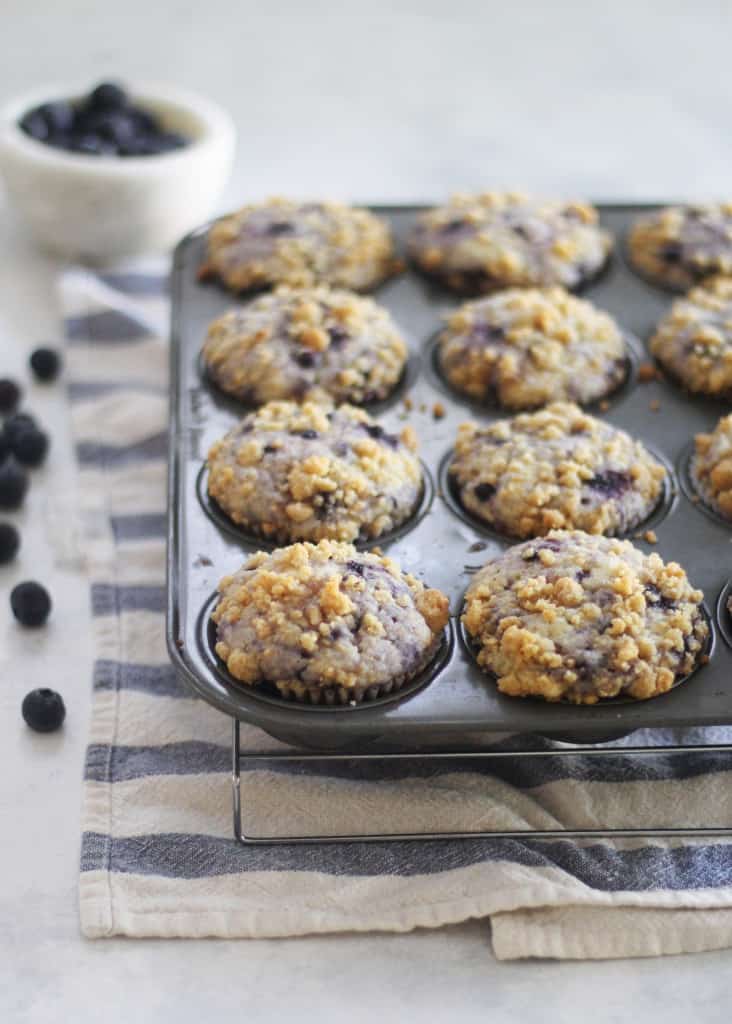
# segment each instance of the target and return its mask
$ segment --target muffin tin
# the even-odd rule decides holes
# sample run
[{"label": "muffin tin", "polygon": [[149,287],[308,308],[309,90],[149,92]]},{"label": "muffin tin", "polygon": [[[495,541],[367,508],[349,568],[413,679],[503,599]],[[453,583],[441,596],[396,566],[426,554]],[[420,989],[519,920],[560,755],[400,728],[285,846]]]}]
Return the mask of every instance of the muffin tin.
[{"label": "muffin tin", "polygon": [[[202,483],[202,465],[211,442],[228,430],[245,411],[212,387],[202,371],[199,355],[208,322],[242,300],[197,279],[208,225],[181,242],[174,263],[172,327],[167,639],[172,660],[197,694],[225,712],[301,748],[358,751],[368,744],[414,752],[453,745],[478,750],[498,733],[514,732],[593,742],[641,728],[732,724],[732,622],[721,594],[729,588],[732,527],[697,503],[687,468],[690,441],[697,432],[710,430],[728,407],[721,402],[691,397],[671,382],[638,380],[637,363],[649,356],[631,352],[630,378],[612,398],[606,411],[592,411],[643,440],[673,474],[659,506],[643,529],[654,528],[659,543],[632,538],[641,548],[681,562],[694,585],[703,589],[712,631],[707,653],[709,660],[667,694],[646,702],[611,701],[591,707],[505,697],[476,665],[459,626],[462,597],[474,570],[513,542],[476,523],[455,507],[455,497],[446,492],[445,459],[463,419],[493,420],[508,414],[460,397],[436,376],[433,339],[442,315],[457,307],[459,299],[410,270],[379,288],[374,297],[388,307],[412,344],[407,392],[371,411],[390,430],[410,422],[420,439],[420,455],[437,484],[437,497],[393,537],[376,543],[403,567],[449,595],[453,618],[436,661],[415,683],[391,697],[352,707],[303,706],[243,686],[232,679],[214,653],[208,619],[218,579],[239,567],[249,553],[264,545],[213,514]],[[631,337],[646,338],[671,301],[669,293],[643,280],[626,264],[621,243],[633,218],[651,206],[600,205],[601,220],[616,236],[616,253],[607,271],[582,293],[614,316]],[[390,219],[398,244],[404,240],[418,207],[375,207],[375,212]]]}]

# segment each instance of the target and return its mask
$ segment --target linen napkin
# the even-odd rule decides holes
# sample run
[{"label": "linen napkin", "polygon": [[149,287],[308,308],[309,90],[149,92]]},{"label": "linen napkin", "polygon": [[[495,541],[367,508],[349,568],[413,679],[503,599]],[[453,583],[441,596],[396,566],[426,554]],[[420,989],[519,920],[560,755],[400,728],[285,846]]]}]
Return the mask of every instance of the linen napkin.
[{"label": "linen napkin", "polygon": [[[188,692],[169,662],[164,640],[167,411],[168,407],[167,282],[165,268],[153,265],[102,275],[70,269],[59,283],[65,318],[69,398],[80,476],[80,506],[89,574],[96,649],[91,728],[85,771],[80,887],[81,928],[86,936],[263,937],[349,930],[407,930],[489,917],[496,957],[606,958],[689,952],[732,945],[732,843],[718,839],[601,841],[478,839],[389,843],[243,847],[232,838],[229,719]],[[245,777],[245,804],[254,834],[546,828],[732,822],[729,755],[625,757],[512,760],[434,764],[417,760],[381,768],[322,762],[250,768]],[[716,729],[683,734],[633,734],[628,743],[732,742],[732,730]],[[243,746],[265,750],[277,744],[253,727],[243,726]],[[496,744],[503,750],[521,742],[509,737]]]}]

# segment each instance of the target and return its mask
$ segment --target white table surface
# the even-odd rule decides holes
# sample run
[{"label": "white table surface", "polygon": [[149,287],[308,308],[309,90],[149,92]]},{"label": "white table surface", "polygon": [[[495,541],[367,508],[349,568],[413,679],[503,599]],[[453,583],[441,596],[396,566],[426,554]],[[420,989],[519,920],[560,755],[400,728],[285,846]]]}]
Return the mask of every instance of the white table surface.
[{"label": "white table surface", "polygon": [[[509,185],[603,198],[699,197],[731,194],[730,5],[719,2],[513,3],[459,0],[235,3],[229,0],[98,3],[87,0],[0,0],[0,99],[48,81],[91,83],[102,77],[167,80],[205,91],[232,109],[241,133],[236,173],[221,207],[273,192],[379,200],[442,197],[450,188]],[[644,961],[498,964],[491,954],[489,927],[483,922],[406,935],[353,935],[272,941],[83,941],[79,936],[76,901],[81,770],[89,709],[91,658],[87,586],[74,558],[73,517],[74,472],[62,389],[34,386],[27,400],[54,435],[49,465],[37,473],[26,509],[17,519],[24,547],[13,567],[0,569],[0,1014],[1,1022],[229,1020],[236,1010],[249,1021],[478,1021],[616,1021],[728,1021],[732,952]],[[0,201],[0,373],[25,377],[26,356],[37,343],[57,339],[53,286],[58,265],[34,251]],[[30,576],[46,582],[54,598],[53,619],[45,631],[24,633],[11,620],[6,594],[14,583]],[[18,710],[25,691],[40,685],[54,685],[65,695],[69,717],[61,734],[39,738],[24,727]]]}]

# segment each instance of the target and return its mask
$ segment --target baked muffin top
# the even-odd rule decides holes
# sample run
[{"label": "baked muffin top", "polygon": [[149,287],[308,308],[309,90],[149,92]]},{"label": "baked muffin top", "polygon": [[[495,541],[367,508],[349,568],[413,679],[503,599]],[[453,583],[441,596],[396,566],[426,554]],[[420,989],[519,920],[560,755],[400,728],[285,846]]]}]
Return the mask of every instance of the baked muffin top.
[{"label": "baked muffin top", "polygon": [[221,597],[212,615],[217,627],[216,651],[234,678],[249,685],[269,682],[285,694],[319,703],[319,690],[337,691],[340,700],[359,699],[366,691],[410,678],[420,671],[432,656],[449,617],[448,598],[438,590],[429,589],[387,557],[357,551],[352,545],[324,540],[317,544],[301,543],[252,555],[236,573],[221,580],[219,587]]},{"label": "baked muffin top", "polygon": [[258,535],[284,543],[298,539],[317,540],[324,538],[340,540],[374,539],[397,527],[412,514],[422,494],[422,470],[416,454],[417,436],[409,425],[398,434],[388,432],[363,410],[347,405],[329,409],[315,403],[270,402],[249,415],[211,447],[208,458],[208,491],[233,522]]},{"label": "baked muffin top", "polygon": [[250,204],[216,222],[208,234],[206,261],[200,271],[202,277],[215,276],[236,292],[280,284],[298,287],[326,284],[361,291],[370,290],[401,267],[395,257],[389,224],[367,210],[335,202],[303,202],[277,197],[260,203]]},{"label": "baked muffin top", "polygon": [[245,404],[256,405],[275,399],[300,399],[325,393],[332,399],[360,404],[386,398],[398,384],[408,359],[408,348],[389,312],[371,299],[342,290],[323,287],[304,289],[279,288],[215,319],[209,327],[202,354],[208,375],[219,388]]},{"label": "baked muffin top", "polygon": [[572,531],[553,531],[545,538],[522,542],[486,564],[475,576],[467,592],[462,622],[476,646],[478,664],[496,677],[499,690],[511,696],[539,696],[547,700],[589,704],[617,696],[645,699],[667,692],[678,679],[690,673],[697,664],[709,630],[701,609],[702,593],[691,586],[682,567],[674,562],[664,563],[657,553],[645,554],[629,542]]},{"label": "baked muffin top", "polygon": [[409,240],[409,252],[414,263],[424,272],[441,280],[449,287],[462,294],[476,295],[511,286],[538,286],[561,285],[571,289],[578,287],[597,274],[605,264],[612,246],[611,236],[599,227],[597,211],[587,203],[537,198],[518,191],[503,192],[489,191],[476,194],[456,194],[445,204],[420,214]]}]

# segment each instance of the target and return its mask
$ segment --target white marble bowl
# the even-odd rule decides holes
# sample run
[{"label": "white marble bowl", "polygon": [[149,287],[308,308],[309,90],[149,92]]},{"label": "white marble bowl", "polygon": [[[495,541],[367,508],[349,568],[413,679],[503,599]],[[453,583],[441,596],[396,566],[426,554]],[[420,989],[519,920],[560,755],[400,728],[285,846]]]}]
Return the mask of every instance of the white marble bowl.
[{"label": "white marble bowl", "polygon": [[193,140],[185,147],[165,154],[139,157],[83,155],[56,149],[25,135],[17,123],[26,111],[49,99],[76,95],[80,92],[49,87],[15,99],[0,110],[0,171],[9,199],[40,245],[60,256],[92,264],[102,264],[144,253],[160,252],[173,246],[182,236],[209,217],[231,171],[235,147],[235,130],[231,117],[214,103],[183,91],[161,86],[131,88],[133,101],[158,115],[166,130],[180,132]]}]

